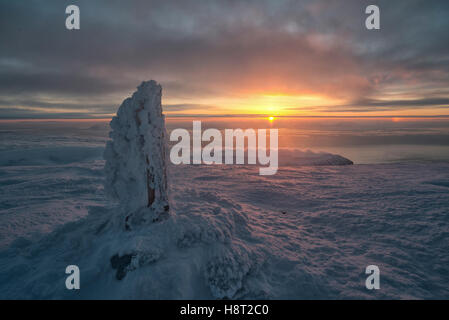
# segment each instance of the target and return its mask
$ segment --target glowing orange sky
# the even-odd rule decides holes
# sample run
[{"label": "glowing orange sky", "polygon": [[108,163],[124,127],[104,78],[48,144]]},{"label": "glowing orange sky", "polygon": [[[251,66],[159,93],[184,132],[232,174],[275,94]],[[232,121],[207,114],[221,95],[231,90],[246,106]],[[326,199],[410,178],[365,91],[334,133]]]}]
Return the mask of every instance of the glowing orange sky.
[{"label": "glowing orange sky", "polygon": [[0,12],[7,12],[0,28],[0,66],[0,118],[107,118],[112,116],[125,98],[132,94],[141,81],[153,79],[163,86],[163,106],[165,114],[173,116],[191,115],[352,116],[436,116],[449,114],[449,80],[447,32],[449,25],[446,0],[406,7],[397,1],[384,1],[382,11],[385,16],[380,30],[368,31],[364,25],[364,10],[360,1],[332,1],[324,0],[304,1],[227,1],[209,0],[207,6],[201,1],[174,1],[139,2],[138,11],[128,2],[104,2],[99,0],[84,3],[82,11],[86,12],[80,32],[67,34],[59,11],[50,3],[31,2],[25,6],[19,1],[0,2]]}]

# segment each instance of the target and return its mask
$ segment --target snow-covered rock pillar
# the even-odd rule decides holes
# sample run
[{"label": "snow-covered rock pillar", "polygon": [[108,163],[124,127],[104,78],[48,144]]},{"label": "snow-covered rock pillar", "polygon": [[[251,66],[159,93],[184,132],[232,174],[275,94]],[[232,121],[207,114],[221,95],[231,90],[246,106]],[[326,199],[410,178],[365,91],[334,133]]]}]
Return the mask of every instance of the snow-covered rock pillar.
[{"label": "snow-covered rock pillar", "polygon": [[162,111],[161,101],[162,87],[152,80],[140,85],[135,93],[124,101],[110,124],[112,130],[109,135],[112,140],[108,141],[104,155],[106,161],[105,168],[106,179],[105,186],[106,193],[113,198],[118,200],[124,212],[122,216],[125,228],[129,230],[134,226],[159,220],[168,214],[167,178],[166,173],[165,120]]}]

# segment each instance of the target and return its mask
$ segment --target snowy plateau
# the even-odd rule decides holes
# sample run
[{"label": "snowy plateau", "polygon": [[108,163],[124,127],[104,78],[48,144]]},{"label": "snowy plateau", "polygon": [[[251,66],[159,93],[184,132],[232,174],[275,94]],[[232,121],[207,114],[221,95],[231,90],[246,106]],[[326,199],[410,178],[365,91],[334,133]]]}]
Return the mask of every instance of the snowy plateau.
[{"label": "snowy plateau", "polygon": [[[7,145],[1,145],[0,164],[0,298],[6,299],[362,299],[449,298],[449,253],[447,249],[449,234],[449,164],[444,162],[420,163],[351,164],[350,160],[338,155],[293,149],[279,149],[279,170],[274,176],[260,176],[253,165],[174,165],[164,159],[165,124],[160,107],[159,85],[146,81],[133,96],[125,101],[111,125],[111,139],[106,139],[105,127],[93,125],[74,131],[65,125],[63,130],[46,128],[45,134],[37,135],[2,129]],[[365,289],[365,267],[373,264],[380,267],[381,290]],[[66,290],[64,269],[69,265],[78,265],[81,276],[80,290]],[[146,113],[136,121],[136,113]]]}]

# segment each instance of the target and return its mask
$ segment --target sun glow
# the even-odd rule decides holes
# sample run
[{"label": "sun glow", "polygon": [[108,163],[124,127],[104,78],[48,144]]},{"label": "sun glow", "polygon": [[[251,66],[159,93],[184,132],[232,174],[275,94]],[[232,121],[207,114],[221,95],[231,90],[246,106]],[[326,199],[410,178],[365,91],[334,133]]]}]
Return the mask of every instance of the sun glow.
[{"label": "sun glow", "polygon": [[278,93],[280,94],[272,94],[258,94],[249,96],[246,98],[242,99],[235,104],[229,104],[240,110],[245,110],[245,113],[261,114],[265,114],[270,121],[276,120],[273,114],[285,116],[292,115],[300,115],[312,113],[315,113],[316,106],[336,105],[336,101],[331,100],[325,97],[315,95],[293,95]]},{"label": "sun glow", "polygon": [[317,95],[272,93],[253,93],[251,94],[229,97],[198,97],[191,100],[181,99],[166,99],[166,105],[186,105],[190,107],[177,110],[171,110],[167,109],[166,113],[171,115],[176,114],[202,114],[206,113],[210,115],[219,114],[244,114],[265,115],[266,119],[272,120],[268,118],[272,115],[283,116],[296,115],[314,115],[321,110],[318,109],[338,105],[343,101],[333,100],[324,96]]}]

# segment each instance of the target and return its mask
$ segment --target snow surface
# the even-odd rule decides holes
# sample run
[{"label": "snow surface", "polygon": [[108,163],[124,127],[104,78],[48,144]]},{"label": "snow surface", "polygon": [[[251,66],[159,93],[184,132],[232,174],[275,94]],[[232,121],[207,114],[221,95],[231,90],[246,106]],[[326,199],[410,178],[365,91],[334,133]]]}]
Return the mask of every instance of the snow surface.
[{"label": "snow surface", "polygon": [[[170,166],[171,218],[133,232],[117,231],[108,221],[117,208],[101,202],[104,195],[97,194],[96,205],[88,206],[89,216],[59,227],[53,232],[38,239],[18,238],[0,254],[0,298],[145,298],[290,298],[448,298],[449,256],[447,249],[449,234],[447,211],[449,204],[449,164],[414,164],[360,165],[337,167],[282,167],[274,177],[260,177],[256,168],[249,166]],[[110,257],[117,253],[121,256],[139,250],[147,254],[122,280],[116,280],[116,270],[111,268]],[[381,290],[374,292],[366,290],[364,268],[371,263],[381,268]],[[81,291],[65,290],[65,267],[70,264],[79,265],[81,272]],[[23,216],[39,209],[31,204],[28,208],[16,207],[16,213]],[[61,215],[79,197],[74,193],[67,206],[62,203],[56,204]],[[92,188],[101,186],[92,170],[89,174],[92,180],[84,182]],[[80,172],[71,172],[75,182]],[[2,182],[5,178],[5,169],[1,169]],[[51,190],[52,183],[41,184]],[[15,189],[6,191],[12,195]]]},{"label": "snow surface", "polygon": [[[112,178],[102,170],[105,163],[101,158],[104,140],[101,134],[88,135],[67,133],[65,137],[49,133],[45,138],[28,137],[32,143],[26,144],[20,136],[0,152],[0,299],[178,299],[265,298],[269,299],[434,298],[449,298],[449,254],[447,247],[449,236],[449,163],[407,163],[340,166],[352,162],[342,156],[283,148],[279,154],[281,166],[275,176],[259,176],[257,166],[233,165],[168,165],[170,217],[129,230],[122,226],[124,209],[120,204],[106,200],[103,184]],[[365,267],[371,264],[379,265],[381,272],[381,290],[371,292],[365,288]],[[78,265],[81,271],[81,290],[70,291],[65,288],[65,267],[72,264]],[[127,167],[117,162],[112,173]],[[138,161],[137,165],[146,168],[144,163]],[[125,116],[125,126],[131,118]],[[131,140],[136,141],[138,130]],[[134,209],[142,207],[143,200]]]}]

